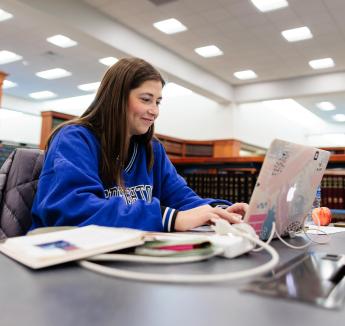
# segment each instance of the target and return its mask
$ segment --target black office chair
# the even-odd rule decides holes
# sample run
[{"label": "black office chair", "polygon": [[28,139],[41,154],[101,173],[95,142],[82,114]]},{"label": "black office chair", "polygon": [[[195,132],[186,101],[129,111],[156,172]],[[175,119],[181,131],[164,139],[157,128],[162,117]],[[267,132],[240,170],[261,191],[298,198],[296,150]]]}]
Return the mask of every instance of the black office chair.
[{"label": "black office chair", "polygon": [[31,209],[34,197],[36,192],[39,176],[42,168],[44,156],[43,151],[37,149],[17,148],[9,156],[0,169],[0,241],[9,237],[22,235],[26,234],[32,223],[31,216]]}]

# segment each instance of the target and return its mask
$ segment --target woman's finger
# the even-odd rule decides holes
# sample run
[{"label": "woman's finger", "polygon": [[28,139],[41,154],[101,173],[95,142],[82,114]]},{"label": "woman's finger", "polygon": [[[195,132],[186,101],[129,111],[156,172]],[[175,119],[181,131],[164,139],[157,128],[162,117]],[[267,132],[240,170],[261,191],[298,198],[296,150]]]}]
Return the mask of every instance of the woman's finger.
[{"label": "woman's finger", "polygon": [[249,205],[246,203],[236,203],[231,206],[229,206],[226,210],[230,213],[240,213],[241,215],[245,215],[245,214],[248,209]]},{"label": "woman's finger", "polygon": [[243,216],[234,212],[230,212],[221,208],[215,208],[215,213],[220,217],[224,219],[225,219],[231,223],[237,223],[241,222],[242,217]]}]

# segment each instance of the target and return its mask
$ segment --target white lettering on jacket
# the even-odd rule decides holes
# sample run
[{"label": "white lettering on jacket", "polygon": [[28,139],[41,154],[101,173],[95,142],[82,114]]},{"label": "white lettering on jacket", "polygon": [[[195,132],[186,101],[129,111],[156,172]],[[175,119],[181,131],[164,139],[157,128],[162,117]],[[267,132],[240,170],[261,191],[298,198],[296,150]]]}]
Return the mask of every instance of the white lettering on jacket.
[{"label": "white lettering on jacket", "polygon": [[124,189],[120,187],[117,186],[107,189],[104,190],[105,196],[106,198],[115,197],[121,197],[125,199],[126,203],[128,205],[132,204],[138,200],[143,200],[148,202],[149,204],[152,200],[152,186],[150,185],[136,185],[138,186],[129,187]]}]

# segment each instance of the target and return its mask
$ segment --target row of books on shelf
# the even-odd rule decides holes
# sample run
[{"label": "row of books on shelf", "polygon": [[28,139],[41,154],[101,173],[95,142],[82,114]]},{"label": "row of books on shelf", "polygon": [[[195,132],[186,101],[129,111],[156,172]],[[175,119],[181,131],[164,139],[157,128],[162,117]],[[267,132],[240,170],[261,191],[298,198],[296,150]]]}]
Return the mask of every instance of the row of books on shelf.
[{"label": "row of books on shelf", "polygon": [[[195,170],[190,169],[185,171],[180,172],[185,179],[188,185],[199,195],[204,198],[212,198],[225,199],[234,202],[245,202],[249,203],[256,181],[258,174],[249,169],[246,171],[224,171],[215,169]],[[334,209],[345,209],[345,171],[343,176],[335,173],[332,175],[325,174],[322,180],[321,187],[321,205]]]},{"label": "row of books on shelf", "polygon": [[345,205],[344,201],[345,197],[345,175],[329,175],[325,174],[323,178],[321,184],[321,202],[322,206],[325,206],[334,209],[345,209]]},{"label": "row of books on shelf", "polygon": [[[252,192],[254,188],[259,171],[254,168],[240,168],[240,169],[228,167],[229,168],[215,168],[201,169],[198,167],[184,169],[178,172],[184,177],[191,188],[202,197],[207,198],[214,198],[225,199],[234,202],[249,202]],[[334,209],[345,209],[345,169],[338,170],[327,170],[321,182],[321,205]],[[15,148],[19,146],[23,147],[23,144],[12,144],[0,143],[0,167]]]},{"label": "row of books on shelf", "polygon": [[192,173],[182,174],[189,186],[200,196],[206,198],[212,198],[225,199],[234,202],[249,202],[253,190],[256,182],[257,175],[252,173],[242,171],[244,172],[207,173]]}]

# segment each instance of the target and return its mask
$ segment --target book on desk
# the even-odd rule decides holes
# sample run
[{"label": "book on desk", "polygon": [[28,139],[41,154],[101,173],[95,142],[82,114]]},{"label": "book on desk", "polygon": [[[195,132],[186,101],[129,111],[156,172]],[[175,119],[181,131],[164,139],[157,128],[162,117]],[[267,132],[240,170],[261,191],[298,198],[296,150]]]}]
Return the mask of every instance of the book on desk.
[{"label": "book on desk", "polygon": [[34,269],[37,269],[62,263],[81,259],[95,255],[122,249],[140,245],[144,243],[143,239],[145,232],[132,229],[103,227],[101,226],[92,225],[83,227],[72,229],[46,233],[9,238],[0,244],[0,252],[25,265]]}]

